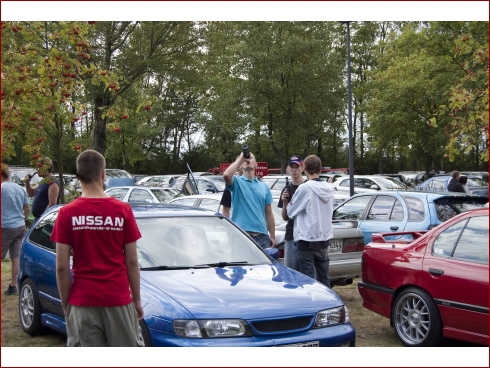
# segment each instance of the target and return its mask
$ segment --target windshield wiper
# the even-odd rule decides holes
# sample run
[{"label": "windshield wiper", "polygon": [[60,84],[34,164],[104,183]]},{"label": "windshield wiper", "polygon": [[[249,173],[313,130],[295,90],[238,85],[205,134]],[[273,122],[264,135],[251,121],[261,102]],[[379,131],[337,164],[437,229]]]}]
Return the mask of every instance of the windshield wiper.
[{"label": "windshield wiper", "polygon": [[196,267],[204,266],[213,267],[223,267],[228,266],[239,265],[248,264],[248,262],[246,261],[231,262],[227,262],[221,261],[222,262],[204,264],[202,265],[196,265]]},{"label": "windshield wiper", "polygon": [[157,270],[175,270],[184,269],[203,268],[207,268],[211,267],[206,265],[186,266],[172,266],[160,265],[162,266],[144,267],[139,269],[142,270],[150,270],[148,271]]}]

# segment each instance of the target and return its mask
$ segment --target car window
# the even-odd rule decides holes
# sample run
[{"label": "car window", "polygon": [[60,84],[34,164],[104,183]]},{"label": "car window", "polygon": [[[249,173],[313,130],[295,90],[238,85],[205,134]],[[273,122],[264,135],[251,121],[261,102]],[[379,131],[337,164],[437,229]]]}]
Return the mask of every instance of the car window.
[{"label": "car window", "polygon": [[349,187],[350,185],[350,179],[345,179],[341,181],[340,181],[338,185],[339,186],[345,187]]},{"label": "car window", "polygon": [[50,239],[53,229],[56,218],[58,214],[58,211],[54,211],[54,212],[48,215],[39,222],[31,233],[29,237],[29,241],[54,252],[55,252],[56,248],[56,244]]},{"label": "car window", "polygon": [[203,193],[209,190],[214,192],[215,191],[214,186],[210,183],[204,180],[197,180],[196,179],[199,192],[203,192]]},{"label": "car window", "polygon": [[109,169],[105,171],[106,177],[107,179],[112,178],[132,178],[130,174],[127,171],[123,170],[111,169]]},{"label": "car window", "polygon": [[455,245],[458,240],[462,230],[467,222],[467,218],[453,225],[438,235],[433,244],[432,251],[432,255],[437,256],[451,257]]},{"label": "car window", "polygon": [[219,212],[220,206],[220,200],[210,199],[203,199],[200,204],[199,207],[211,210],[217,212]]},{"label": "car window", "polygon": [[488,264],[489,248],[488,249],[489,239],[489,233],[488,216],[472,217],[467,223],[458,242],[453,255],[454,258],[465,260],[472,262],[480,262]]},{"label": "car window", "polygon": [[395,197],[389,196],[381,195],[377,196],[368,214],[367,219],[368,220],[386,221],[393,220],[403,220],[403,209],[399,201]]},{"label": "car window", "polygon": [[192,197],[190,198],[180,198],[177,200],[172,202],[172,204],[187,206],[194,206],[195,202],[196,202],[196,198],[192,198]]},{"label": "car window", "polygon": [[145,190],[135,189],[130,193],[130,195],[128,201],[129,202],[136,202],[147,201],[151,203],[153,203],[153,198],[149,192]]},{"label": "car window", "polygon": [[111,189],[108,189],[105,193],[117,199],[122,200],[123,200],[126,194],[129,189],[127,188],[115,188]]},{"label": "car window", "polygon": [[431,183],[431,190],[439,191],[443,191],[446,190],[446,184],[447,178],[434,178]]},{"label": "car window", "polygon": [[173,199],[174,198],[174,194],[173,193],[163,189],[151,189],[152,194],[157,198],[160,203],[166,203]]},{"label": "car window", "polygon": [[488,187],[488,183],[483,180],[484,179],[474,177],[472,178],[468,178],[467,182],[467,186],[470,187],[479,186],[483,186]]},{"label": "car window", "polygon": [[372,185],[375,185],[376,183],[369,179],[365,178],[356,178],[355,181],[355,187],[361,188],[370,189]]},{"label": "car window", "polygon": [[344,219],[349,220],[357,220],[361,218],[365,210],[367,205],[373,196],[365,195],[367,196],[362,196],[354,198],[346,202],[341,205],[334,211],[333,215],[333,219],[336,220]]},{"label": "car window", "polygon": [[405,197],[404,197],[406,205],[407,205],[408,213],[408,221],[411,222],[420,222],[424,220],[425,216],[425,210],[423,202],[418,198],[407,196]]},{"label": "car window", "polygon": [[285,177],[281,177],[281,178],[277,180],[271,188],[271,189],[282,190],[286,185],[286,179]]},{"label": "car window", "polygon": [[458,214],[469,210],[477,208],[481,208],[488,202],[488,198],[456,198],[444,197],[438,199],[434,201],[435,203],[436,210],[439,221],[444,222]]},{"label": "car window", "polygon": [[[211,216],[211,217],[172,217],[145,219],[137,219],[138,227],[142,235],[137,244],[138,260],[140,267],[169,266],[191,266],[219,262],[246,262],[250,265],[259,264],[267,264],[271,261],[263,252],[259,250],[257,244],[248,238],[242,231],[229,221],[220,217]],[[216,267],[215,272],[228,272],[223,267]]]}]

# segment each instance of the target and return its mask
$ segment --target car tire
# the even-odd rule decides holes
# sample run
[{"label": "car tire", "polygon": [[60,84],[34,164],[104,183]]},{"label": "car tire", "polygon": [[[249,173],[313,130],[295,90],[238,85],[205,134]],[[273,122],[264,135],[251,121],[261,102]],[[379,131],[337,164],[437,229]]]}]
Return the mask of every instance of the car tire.
[{"label": "car tire", "polygon": [[409,288],[405,290],[396,298],[392,312],[392,324],[398,337],[404,345],[412,347],[425,346],[431,347],[441,345],[443,340],[442,330],[443,324],[437,306],[432,298],[428,293],[421,289],[415,288]]},{"label": "car tire", "polygon": [[31,279],[26,279],[22,282],[19,294],[19,313],[21,326],[26,333],[33,336],[39,334],[44,331],[44,327],[41,321],[42,308],[38,297],[37,290]]},{"label": "car tire", "polygon": [[143,321],[139,321],[140,331],[141,334],[143,338],[144,344],[145,342],[145,347],[151,347],[153,346],[149,330],[145,322],[142,320]]}]

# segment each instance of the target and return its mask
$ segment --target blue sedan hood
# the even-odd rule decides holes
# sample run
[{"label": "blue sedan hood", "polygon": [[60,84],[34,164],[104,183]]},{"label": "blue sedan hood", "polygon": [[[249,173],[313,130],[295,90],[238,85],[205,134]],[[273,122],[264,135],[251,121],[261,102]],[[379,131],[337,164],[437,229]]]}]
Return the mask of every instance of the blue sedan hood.
[{"label": "blue sedan hood", "polygon": [[161,291],[163,295],[153,297],[165,298],[170,297],[179,303],[197,319],[210,318],[263,318],[287,316],[310,313],[315,313],[321,310],[340,306],[344,304],[338,296],[330,289],[302,274],[278,264],[254,265],[239,267],[232,267],[180,270],[146,271],[141,272],[142,279]]}]

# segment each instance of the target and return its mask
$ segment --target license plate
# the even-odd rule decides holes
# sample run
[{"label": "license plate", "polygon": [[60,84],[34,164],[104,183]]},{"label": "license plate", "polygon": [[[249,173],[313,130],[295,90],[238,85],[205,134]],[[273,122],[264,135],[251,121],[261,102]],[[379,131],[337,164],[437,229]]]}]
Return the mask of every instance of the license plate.
[{"label": "license plate", "polygon": [[294,344],[284,345],[279,345],[279,347],[319,347],[319,341],[312,341],[308,342]]},{"label": "license plate", "polygon": [[337,251],[341,249],[342,245],[342,240],[329,240],[329,244],[328,249],[330,251]]}]

